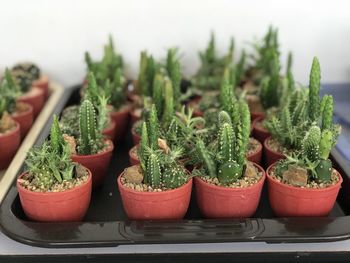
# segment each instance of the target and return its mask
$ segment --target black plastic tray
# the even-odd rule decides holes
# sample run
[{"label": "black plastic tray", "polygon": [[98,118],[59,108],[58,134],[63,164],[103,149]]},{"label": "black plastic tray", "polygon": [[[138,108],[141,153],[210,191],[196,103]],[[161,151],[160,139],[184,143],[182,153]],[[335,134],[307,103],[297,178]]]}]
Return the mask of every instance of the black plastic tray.
[{"label": "black plastic tray", "polygon": [[[268,201],[266,186],[264,187],[259,207],[253,218],[243,219],[215,220],[207,220],[202,218],[196,204],[195,196],[193,192],[189,209],[184,219],[179,221],[129,221],[124,213],[117,186],[116,179],[122,170],[129,165],[128,160],[128,151],[132,145],[130,133],[123,142],[116,145],[112,161],[108,173],[102,186],[93,190],[91,203],[85,219],[81,222],[63,223],[41,223],[29,221],[24,214],[19,199],[15,184],[15,177],[12,185],[0,207],[0,218],[1,230],[12,239],[35,246],[50,247],[70,247],[115,246],[125,244],[168,243],[183,243],[240,242],[264,241],[270,243],[313,242],[325,242],[341,240],[350,238],[350,167],[340,153],[335,150],[332,154],[336,166],[342,174],[344,181],[335,206],[329,217],[313,218],[278,218],[274,217]],[[55,111],[56,113],[60,113],[64,107],[79,102],[78,85],[66,91]],[[36,144],[41,143],[48,135],[50,123],[48,122]]]}]

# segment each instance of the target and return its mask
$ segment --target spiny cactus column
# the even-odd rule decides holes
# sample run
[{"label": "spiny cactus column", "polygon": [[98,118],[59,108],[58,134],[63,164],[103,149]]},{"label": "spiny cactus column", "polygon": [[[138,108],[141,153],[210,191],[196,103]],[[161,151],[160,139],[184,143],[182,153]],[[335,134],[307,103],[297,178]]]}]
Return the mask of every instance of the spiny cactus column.
[{"label": "spiny cactus column", "polygon": [[174,115],[174,97],[172,84],[170,80],[165,80],[164,93],[165,98],[164,99],[164,109],[162,118],[162,122],[164,126],[164,128],[168,128],[169,125]]},{"label": "spiny cactus column", "polygon": [[148,185],[149,183],[153,188],[157,188],[160,187],[161,181],[161,168],[160,164],[159,159],[156,153],[152,152],[150,153],[147,163],[146,176]]},{"label": "spiny cactus column", "polygon": [[152,98],[157,110],[158,115],[158,119],[162,118],[161,117],[161,113],[163,112],[164,103],[163,96],[164,78],[162,74],[157,74],[154,79],[153,84],[153,91]]},{"label": "spiny cactus column", "polygon": [[321,77],[320,66],[318,59],[314,57],[310,74],[309,89],[309,104],[308,102],[309,108],[309,117],[311,121],[317,121],[320,111],[320,100],[319,96],[320,86],[320,81]]},{"label": "spiny cactus column", "polygon": [[53,117],[53,123],[51,127],[50,138],[52,149],[54,151],[58,154],[62,154],[63,152],[63,148],[65,143],[59,124],[58,118],[55,114]]},{"label": "spiny cactus column", "polygon": [[329,95],[325,95],[322,99],[320,108],[322,121],[322,130],[328,129],[329,130],[332,128],[333,124],[333,107],[334,102],[333,101],[333,97]]},{"label": "spiny cactus column", "polygon": [[89,100],[84,100],[80,107],[79,113],[80,129],[80,139],[79,137],[80,142],[79,147],[78,149],[80,153],[84,155],[88,155],[92,153],[94,144],[96,143],[96,116],[94,108],[92,104]]},{"label": "spiny cactus column", "polygon": [[154,104],[152,104],[150,113],[147,125],[148,125],[148,132],[150,148],[154,150],[157,149],[158,149],[158,140],[160,133],[159,128],[159,124],[157,114],[157,110]]},{"label": "spiny cactus column", "polygon": [[196,144],[196,149],[201,159],[202,161],[203,159],[203,165],[205,169],[207,174],[212,178],[215,178],[217,174],[217,171],[215,162],[214,162],[212,157],[208,152],[203,141],[199,139]]}]

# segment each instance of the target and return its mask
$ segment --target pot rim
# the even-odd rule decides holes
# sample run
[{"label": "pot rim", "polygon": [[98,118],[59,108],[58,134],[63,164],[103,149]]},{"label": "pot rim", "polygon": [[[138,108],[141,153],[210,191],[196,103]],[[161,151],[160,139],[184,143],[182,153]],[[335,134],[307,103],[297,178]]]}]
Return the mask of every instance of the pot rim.
[{"label": "pot rim", "polygon": [[20,184],[18,180],[22,178],[25,175],[29,173],[27,171],[22,173],[21,174],[17,179],[16,182],[16,187],[22,191],[29,194],[37,196],[52,196],[57,195],[55,196],[61,195],[65,195],[65,194],[73,192],[84,187],[92,181],[92,174],[90,170],[84,166],[84,167],[88,173],[88,179],[82,184],[73,188],[64,191],[56,192],[36,192],[29,190],[25,188]]},{"label": "pot rim", "polygon": [[15,123],[16,125],[14,129],[8,132],[4,133],[0,133],[0,138],[5,138],[11,136],[16,133],[20,131],[20,125],[17,121],[12,118],[12,119]]},{"label": "pot rim", "polygon": [[16,113],[11,114],[12,117],[22,117],[29,114],[33,113],[34,108],[33,107],[31,104],[24,102],[18,101],[18,103],[26,105],[27,109],[28,110],[18,113],[14,112]]},{"label": "pot rim", "polygon": [[262,121],[266,118],[264,116],[260,116],[258,117],[253,120],[253,125],[252,123],[253,129],[254,129],[264,133],[269,133],[269,131],[268,130],[257,126],[257,123]]},{"label": "pot rim", "polygon": [[[169,190],[158,192],[151,192],[137,191],[130,188],[124,186],[121,181],[121,178],[124,173],[124,169],[117,178],[117,183],[118,187],[120,187],[126,192],[127,192],[138,195],[151,196],[149,195],[158,196],[156,195],[160,196],[165,194],[169,194],[181,191],[182,190],[189,186],[191,183],[192,185],[193,178],[189,176],[189,180],[184,184],[177,188]],[[132,165],[135,166],[141,166],[139,165]],[[133,166],[128,166],[131,167]]]},{"label": "pot rim", "polygon": [[276,150],[271,149],[267,143],[271,138],[272,138],[274,137],[270,136],[265,139],[263,144],[266,149],[275,154],[278,155],[285,157],[285,154],[284,154],[280,152],[274,151]]},{"label": "pot rim", "polygon": [[137,157],[137,153],[136,156],[135,155],[133,154],[132,153],[135,148],[139,147],[139,143],[135,145],[128,151],[130,157],[134,158],[135,160],[135,157],[136,157]]},{"label": "pot rim", "polygon": [[86,155],[72,154],[71,157],[78,158],[84,158],[95,157],[107,154],[113,151],[114,150],[114,146],[113,142],[109,139],[104,139],[104,141],[109,143],[109,145],[107,149],[102,152],[99,152],[94,154]]},{"label": "pot rim", "polygon": [[333,185],[323,188],[303,188],[295,186],[292,186],[278,181],[271,176],[269,174],[271,170],[276,164],[278,162],[275,162],[268,167],[266,171],[266,175],[269,181],[270,181],[282,187],[295,191],[315,192],[326,192],[335,188],[336,188],[340,187],[343,181],[343,179],[339,171],[332,167],[333,170],[337,172],[336,173],[339,179],[337,183]]},{"label": "pot rim", "polygon": [[197,176],[195,177],[195,181],[200,180],[200,182],[215,190],[222,191],[230,192],[237,191],[251,190],[260,186],[260,184],[264,184],[264,182],[266,178],[266,173],[264,169],[258,164],[253,162],[251,162],[259,171],[263,173],[262,176],[258,182],[250,186],[241,188],[237,187],[230,187],[220,186],[208,183],[209,182],[204,181],[201,177]]},{"label": "pot rim", "polygon": [[[39,97],[44,96],[44,90],[37,86],[31,86],[31,88],[25,93],[21,94],[18,98],[18,99],[21,103],[22,101],[20,100],[25,99],[36,97]],[[38,91],[38,93],[36,94],[29,94],[29,93],[31,89],[35,90],[34,89]]]},{"label": "pot rim", "polygon": [[246,156],[248,157],[246,158],[257,155],[258,154],[262,151],[263,147],[261,142],[259,142],[256,138],[252,137],[249,138],[252,139],[258,143],[258,147],[256,151]]}]

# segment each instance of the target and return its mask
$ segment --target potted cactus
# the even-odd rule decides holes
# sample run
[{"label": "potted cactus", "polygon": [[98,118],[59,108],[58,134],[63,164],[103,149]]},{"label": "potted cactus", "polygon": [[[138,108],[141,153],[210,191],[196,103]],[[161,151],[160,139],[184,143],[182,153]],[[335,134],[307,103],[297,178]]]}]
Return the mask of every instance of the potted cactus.
[{"label": "potted cactus", "polygon": [[[329,155],[331,150],[335,144],[340,131],[340,127],[332,124],[332,114],[327,114],[322,120],[322,129],[315,124],[311,126],[302,142],[301,151],[275,163],[268,168],[267,173],[269,192],[269,198],[272,209],[277,216],[289,217],[302,216],[327,216],[332,209],[336,200],[342,182],[342,178],[339,172],[332,168],[332,163],[329,159]],[[325,104],[323,110],[325,112],[330,105]]]},{"label": "potted cactus", "polygon": [[117,182],[125,211],[129,219],[140,220],[173,219],[181,219],[186,213],[189,204],[192,186],[192,179],[182,164],[178,162],[178,157],[181,156],[182,148],[176,148],[170,149],[165,140],[160,138],[160,133],[157,112],[154,104],[153,105],[147,121],[142,124],[142,136],[138,153],[140,165],[133,166],[126,168],[118,178]]},{"label": "potted cactus", "polygon": [[89,99],[85,99],[82,103],[79,109],[79,133],[77,138],[66,134],[64,136],[70,146],[71,152],[71,157],[73,161],[81,164],[91,170],[93,187],[95,187],[101,184],[107,171],[114,147],[112,141],[103,137],[102,131],[99,128],[97,122],[95,108]]},{"label": "potted cactus", "polygon": [[[325,96],[320,101],[320,66],[317,58],[314,58],[311,69],[308,94],[304,89],[296,90],[290,95],[285,105],[276,116],[274,116],[266,122],[266,126],[271,134],[271,136],[264,141],[264,152],[267,164],[270,165],[280,159],[285,157],[285,154],[290,154],[301,150],[302,142],[306,132],[314,122],[319,123],[321,119],[325,118],[324,114],[332,116],[333,112],[333,101],[331,97]],[[324,104],[328,104],[327,111],[320,111],[320,108],[324,108]]]},{"label": "potted cactus", "polygon": [[91,195],[91,172],[86,168],[71,161],[70,154],[70,150],[69,146],[65,141],[59,127],[58,119],[55,115],[53,123],[51,128],[50,141],[46,140],[43,144],[30,150],[25,162],[28,169],[17,178],[17,187],[19,194],[21,204],[26,215],[30,219],[36,221],[51,222],[78,221],[82,220],[89,206]]},{"label": "potted cactus", "polygon": [[[115,135],[115,141],[120,141],[123,137],[125,135],[129,120],[129,113],[131,109],[131,105],[127,102],[126,87],[126,80],[123,74],[123,67],[124,65],[122,56],[116,52],[112,38],[110,36],[109,42],[104,49],[104,55],[101,61],[97,62],[92,60],[88,52],[85,53],[85,60],[90,74],[93,73],[98,90],[99,93],[103,92],[108,99],[107,103],[112,107],[110,113],[111,117],[116,124]],[[87,84],[89,84],[89,79],[87,79]]]},{"label": "potted cactus", "polygon": [[44,90],[38,87],[34,86],[33,85],[33,77],[30,72],[29,74],[28,72],[21,69],[16,69],[11,70],[12,77],[14,78],[15,82],[20,88],[20,96],[18,97],[18,101],[21,102],[29,104],[33,107],[33,113],[35,119],[39,114],[44,105],[45,101],[45,95]]},{"label": "potted cactus", "polygon": [[2,102],[1,101],[2,112],[7,111],[15,121],[19,123],[20,129],[21,139],[23,139],[28,132],[32,125],[34,116],[33,115],[33,107],[29,104],[22,102],[18,102],[17,99],[20,93],[18,85],[14,81],[9,70],[6,69],[4,78],[0,84],[0,90]]},{"label": "potted cactus", "polygon": [[12,69],[14,71],[21,71],[26,72],[31,79],[32,81],[32,85],[35,87],[42,89],[44,93],[44,97],[47,98],[49,94],[49,79],[47,75],[43,74],[38,66],[32,63],[27,62],[25,63],[19,63],[15,65]]},{"label": "potted cactus", "polygon": [[260,198],[262,188],[265,178],[265,172],[259,165],[247,161],[246,154],[249,140],[250,126],[250,115],[247,103],[240,102],[237,106],[238,112],[232,118],[226,111],[221,111],[219,115],[219,133],[214,143],[206,143],[200,139],[196,143],[197,155],[194,157],[198,160],[197,167],[192,173],[196,175],[195,180],[196,193],[198,205],[202,214],[208,218],[232,218],[249,217],[253,215],[257,208]]}]

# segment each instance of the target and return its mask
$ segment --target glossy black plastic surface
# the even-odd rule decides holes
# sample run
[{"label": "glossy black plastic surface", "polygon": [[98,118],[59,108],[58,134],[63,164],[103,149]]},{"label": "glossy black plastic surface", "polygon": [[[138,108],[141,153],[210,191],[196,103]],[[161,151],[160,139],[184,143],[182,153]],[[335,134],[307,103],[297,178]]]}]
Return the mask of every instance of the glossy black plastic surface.
[{"label": "glossy black plastic surface", "polygon": [[[260,204],[254,218],[246,219],[218,220],[207,220],[202,218],[196,205],[195,195],[193,193],[188,213],[182,221],[150,221],[146,222],[136,221],[128,221],[124,213],[116,182],[116,178],[124,168],[128,166],[128,151],[132,145],[129,133],[124,142],[116,145],[112,161],[103,185],[93,191],[91,203],[87,214],[83,222],[63,223],[40,223],[28,221],[24,214],[20,204],[17,191],[14,183],[0,206],[0,218],[1,230],[10,237],[21,242],[37,246],[51,247],[115,246],[125,244],[167,243],[208,243],[212,242],[261,241],[275,243],[302,242],[324,242],[340,240],[350,238],[350,168],[348,163],[338,151],[333,152],[334,159],[344,178],[344,182],[336,204],[329,217],[319,218],[275,218],[269,205],[266,188],[264,188]],[[79,102],[78,86],[67,91],[55,111],[59,114],[65,106]],[[48,135],[50,123],[48,123],[37,143],[41,143]]]}]

